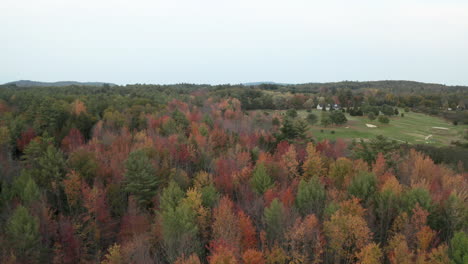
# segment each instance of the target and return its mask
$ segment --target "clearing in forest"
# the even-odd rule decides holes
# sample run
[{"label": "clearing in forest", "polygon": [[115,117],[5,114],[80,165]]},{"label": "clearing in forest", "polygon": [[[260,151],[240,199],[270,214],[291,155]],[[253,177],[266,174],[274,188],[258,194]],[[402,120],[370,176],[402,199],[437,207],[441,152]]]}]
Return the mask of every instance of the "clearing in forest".
[{"label": "clearing in forest", "polygon": [[[404,117],[398,116],[390,117],[390,124],[381,124],[377,119],[372,121],[366,116],[351,116],[346,113],[347,123],[343,125],[339,126],[334,125],[325,127],[320,124],[320,120],[322,111],[313,109],[311,113],[313,113],[317,116],[318,120],[316,124],[310,126],[310,131],[317,140],[342,138],[347,139],[368,139],[380,135],[402,142],[407,142],[410,144],[429,144],[439,146],[450,145],[451,141],[462,140],[464,131],[468,129],[468,125],[454,125],[448,121],[441,118],[420,113],[410,112],[404,112],[400,108],[400,113],[404,113]],[[297,118],[306,118],[309,112],[299,109]],[[267,112],[271,112],[286,112],[282,110],[271,110]]]}]

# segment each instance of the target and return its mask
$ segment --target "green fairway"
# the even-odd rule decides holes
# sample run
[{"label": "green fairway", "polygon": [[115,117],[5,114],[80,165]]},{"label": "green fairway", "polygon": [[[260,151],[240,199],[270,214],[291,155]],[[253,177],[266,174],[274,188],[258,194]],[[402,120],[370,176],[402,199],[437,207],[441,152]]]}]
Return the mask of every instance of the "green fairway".
[{"label": "green fairway", "polygon": [[[371,121],[365,116],[362,117],[346,115],[348,121],[345,125],[324,127],[320,125],[320,120],[322,111],[313,109],[312,113],[316,114],[318,118],[318,122],[314,125],[310,125],[310,130],[313,136],[319,140],[328,139],[344,138],[349,139],[364,139],[373,138],[378,135],[382,135],[389,138],[402,142],[407,142],[410,144],[429,144],[438,146],[447,145],[456,140],[462,140],[464,130],[468,129],[468,125],[460,125],[456,126],[449,122],[441,118],[419,113],[410,112],[404,113],[405,117],[390,117],[390,124],[382,124],[376,120]],[[298,113],[298,118],[305,118],[309,113],[301,109]],[[365,124],[375,125],[375,128],[369,128]]]}]

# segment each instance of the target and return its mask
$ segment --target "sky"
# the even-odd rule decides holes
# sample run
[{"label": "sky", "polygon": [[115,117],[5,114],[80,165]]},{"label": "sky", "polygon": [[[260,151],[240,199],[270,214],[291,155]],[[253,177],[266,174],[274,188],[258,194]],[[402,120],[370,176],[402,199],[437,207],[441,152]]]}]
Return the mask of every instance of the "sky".
[{"label": "sky", "polygon": [[409,80],[456,85],[468,85],[468,0],[219,0],[0,0],[0,83],[24,79],[39,81],[99,81],[119,84],[146,83],[162,84],[185,83],[221,84],[266,81],[289,83],[322,82],[349,80],[354,81],[379,80]]}]

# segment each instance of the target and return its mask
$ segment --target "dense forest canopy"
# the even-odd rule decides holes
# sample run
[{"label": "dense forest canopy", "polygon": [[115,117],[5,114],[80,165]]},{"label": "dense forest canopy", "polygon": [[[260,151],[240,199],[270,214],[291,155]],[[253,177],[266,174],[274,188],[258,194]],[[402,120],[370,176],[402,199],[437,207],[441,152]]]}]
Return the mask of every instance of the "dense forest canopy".
[{"label": "dense forest canopy", "polygon": [[[468,149],[468,135],[462,140],[440,148],[428,145],[413,145],[380,136],[367,140],[320,140],[307,128],[319,120],[312,112],[304,119],[296,112],[324,107],[319,121],[328,126],[344,126],[348,116],[368,116],[390,123],[393,117],[412,111],[445,118],[455,125],[468,124],[468,88],[401,81],[382,81],[292,85],[267,83],[252,86],[238,85],[125,85],[22,87],[11,84],[0,86],[0,246],[0,263],[272,263],[389,263],[466,264],[468,260]],[[282,112],[267,112],[271,109],[286,110]]]}]

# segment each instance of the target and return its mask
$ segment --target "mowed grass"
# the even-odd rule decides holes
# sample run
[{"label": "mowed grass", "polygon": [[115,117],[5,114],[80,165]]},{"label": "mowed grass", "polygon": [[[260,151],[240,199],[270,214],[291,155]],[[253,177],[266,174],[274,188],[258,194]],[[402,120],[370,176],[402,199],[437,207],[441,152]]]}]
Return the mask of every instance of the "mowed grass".
[{"label": "mowed grass", "polygon": [[[310,131],[317,140],[342,138],[347,139],[368,139],[380,135],[402,142],[406,142],[410,144],[429,144],[438,146],[449,145],[452,141],[459,140],[463,140],[463,136],[464,130],[468,129],[468,125],[460,125],[456,126],[449,122],[441,118],[419,113],[410,112],[404,113],[404,117],[399,116],[391,117],[389,124],[382,124],[376,120],[371,121],[365,116],[361,117],[346,115],[348,121],[345,125],[324,127],[320,125],[320,120],[322,111],[318,110],[311,110],[318,118],[318,122],[314,125],[310,125]],[[298,113],[298,118],[305,118],[309,113],[301,109]],[[365,125],[370,124],[377,126],[376,128],[370,128]],[[276,111],[283,113],[286,111]]]}]

